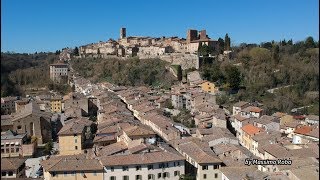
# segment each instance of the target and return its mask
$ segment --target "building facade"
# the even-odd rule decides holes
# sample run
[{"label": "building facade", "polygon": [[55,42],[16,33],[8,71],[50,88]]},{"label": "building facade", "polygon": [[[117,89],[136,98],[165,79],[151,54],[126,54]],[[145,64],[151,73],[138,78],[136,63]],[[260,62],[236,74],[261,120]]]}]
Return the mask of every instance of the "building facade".
[{"label": "building facade", "polygon": [[55,64],[51,64],[50,67],[50,78],[51,80],[56,82],[63,83],[65,82],[66,84],[68,77],[68,65],[63,63],[59,63]]}]

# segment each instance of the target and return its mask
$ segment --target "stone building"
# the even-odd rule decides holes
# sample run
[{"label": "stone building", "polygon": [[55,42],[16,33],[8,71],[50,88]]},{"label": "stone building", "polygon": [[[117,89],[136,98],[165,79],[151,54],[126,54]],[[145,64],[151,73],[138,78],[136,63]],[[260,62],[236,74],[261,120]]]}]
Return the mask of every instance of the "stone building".
[{"label": "stone building", "polygon": [[[183,69],[187,69],[193,67],[199,68],[199,60],[197,57],[197,53],[199,46],[205,44],[210,47],[211,47],[213,51],[218,51],[219,47],[218,41],[210,39],[206,33],[206,29],[199,32],[199,34],[197,30],[188,30],[187,35],[187,39],[175,37],[164,37],[156,38],[145,36],[127,36],[126,28],[120,28],[120,38],[116,41],[111,39],[106,42],[92,43],[84,46],[80,46],[79,51],[80,57],[132,57],[137,56],[141,58],[159,58],[172,63],[177,64],[177,61],[181,61],[181,65]],[[187,56],[187,58],[182,58],[182,61],[180,56]],[[190,57],[186,55],[195,55]],[[193,59],[191,63],[189,59]]]},{"label": "stone building", "polygon": [[142,154],[115,155],[111,156],[102,157],[101,162],[105,168],[104,179],[116,180],[117,179],[134,179],[138,180],[151,179],[167,179],[178,180],[181,174],[185,174],[185,160],[182,156],[175,153],[168,152],[162,151],[157,151],[155,152],[150,152]]},{"label": "stone building", "polygon": [[41,111],[39,105],[38,105],[34,102],[30,102],[29,104],[25,105],[24,109],[23,109],[19,112],[11,114],[10,116],[6,117],[6,123],[2,124],[1,122],[1,128],[3,132],[6,128],[4,127],[10,127],[11,130],[16,132],[19,134],[26,133],[29,137],[33,136],[37,137],[37,141],[39,145],[45,143],[51,139],[51,123],[50,123],[52,115],[51,113]]},{"label": "stone building", "polygon": [[13,130],[8,130],[8,131],[2,134],[1,135],[1,157],[10,157],[29,156],[33,156],[36,150],[36,143],[28,143],[27,140],[27,135],[26,133],[22,134],[18,134],[12,131]]},{"label": "stone building", "polygon": [[55,64],[50,64],[50,79],[53,81],[61,83],[66,83],[68,78],[68,65],[63,63],[57,63]]},{"label": "stone building", "polygon": [[26,159],[20,158],[2,158],[1,161],[1,179],[8,178],[25,178],[25,163]]},{"label": "stone building", "polygon": [[1,114],[10,114],[15,112],[15,102],[18,98],[17,97],[13,97],[9,96],[10,97],[2,97],[1,100]]},{"label": "stone building", "polygon": [[83,149],[85,148],[85,140],[90,139],[91,133],[91,127],[93,122],[85,118],[76,118],[78,119],[69,120],[61,129],[58,134],[59,138],[59,151],[60,155],[70,155],[79,154],[83,153]]},{"label": "stone building", "polygon": [[42,167],[43,165],[44,179],[49,180],[55,180],[74,179],[83,180],[81,179],[95,180],[104,179],[103,176],[103,167],[99,160],[95,159],[87,159],[85,155],[81,154],[82,155],[77,155],[55,156],[51,156],[50,159],[41,162]]}]

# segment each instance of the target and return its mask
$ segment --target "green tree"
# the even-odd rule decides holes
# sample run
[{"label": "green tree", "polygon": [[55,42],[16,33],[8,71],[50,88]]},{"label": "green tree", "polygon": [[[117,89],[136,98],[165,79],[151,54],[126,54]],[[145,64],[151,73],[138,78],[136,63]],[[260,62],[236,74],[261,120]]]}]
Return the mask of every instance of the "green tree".
[{"label": "green tree", "polygon": [[287,44],[289,45],[293,45],[293,43],[292,39],[290,39]]},{"label": "green tree", "polygon": [[182,70],[181,65],[178,65],[177,68],[177,76],[179,81],[182,81]]},{"label": "green tree", "polygon": [[220,52],[218,53],[222,54],[223,53],[225,44],[223,39],[221,38],[218,39],[219,48]]},{"label": "green tree", "polygon": [[305,47],[308,48],[312,48],[316,47],[316,45],[313,38],[310,36],[306,38],[305,43]]},{"label": "green tree", "polygon": [[166,100],[164,104],[164,107],[170,109],[174,109],[174,108],[172,104],[171,100]]},{"label": "green tree", "polygon": [[50,140],[45,144],[44,148],[44,152],[45,154],[49,154],[53,148],[53,142],[54,141]]},{"label": "green tree", "polygon": [[198,54],[201,56],[210,56],[208,55],[213,53],[213,48],[205,44],[204,44],[200,46],[199,46],[198,50]]},{"label": "green tree", "polygon": [[234,89],[238,89],[240,85],[241,79],[241,74],[237,67],[230,65],[226,67],[225,70],[226,75],[225,75],[227,83],[229,83],[230,88]]},{"label": "green tree", "polygon": [[75,47],[73,51],[73,55],[75,56],[79,56],[79,51],[78,47]]},{"label": "green tree", "polygon": [[278,45],[275,45],[272,50],[272,58],[276,65],[277,63],[278,65],[279,59],[279,50],[280,52],[279,47]]},{"label": "green tree", "polygon": [[231,40],[228,35],[228,32],[225,36],[224,46],[224,50],[229,51],[231,46]]},{"label": "green tree", "polygon": [[268,49],[264,48],[263,48],[256,47],[252,48],[249,52],[250,57],[253,59],[257,61],[257,63],[266,62],[271,58],[271,53]]}]

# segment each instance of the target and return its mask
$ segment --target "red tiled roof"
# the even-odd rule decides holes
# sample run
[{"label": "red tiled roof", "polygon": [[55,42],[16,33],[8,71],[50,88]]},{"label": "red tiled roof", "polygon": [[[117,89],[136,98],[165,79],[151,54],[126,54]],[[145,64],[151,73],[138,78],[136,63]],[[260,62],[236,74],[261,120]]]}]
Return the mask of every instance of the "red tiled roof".
[{"label": "red tiled roof", "polygon": [[244,126],[241,128],[241,129],[248,134],[251,135],[251,136],[263,131],[263,130],[259,128],[252,125],[253,124],[248,124]]},{"label": "red tiled roof", "polygon": [[309,133],[312,129],[312,127],[310,126],[303,126],[301,127],[295,129],[297,130],[293,131],[298,134],[301,134],[305,135]]}]

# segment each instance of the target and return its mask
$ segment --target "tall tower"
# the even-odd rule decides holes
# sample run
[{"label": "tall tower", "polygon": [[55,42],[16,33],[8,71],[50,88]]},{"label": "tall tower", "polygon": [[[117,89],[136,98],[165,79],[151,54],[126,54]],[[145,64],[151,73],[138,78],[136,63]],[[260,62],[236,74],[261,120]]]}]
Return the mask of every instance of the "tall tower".
[{"label": "tall tower", "polygon": [[198,38],[197,39],[198,35],[198,31],[196,30],[189,29],[187,32],[187,43],[189,43],[194,40],[197,40]]},{"label": "tall tower", "polygon": [[120,39],[126,38],[126,28],[121,28],[120,31]]}]

